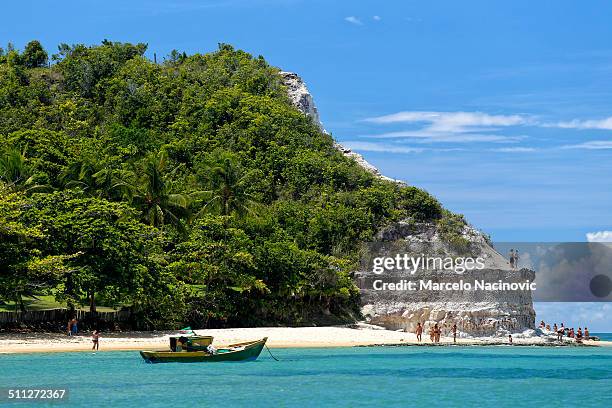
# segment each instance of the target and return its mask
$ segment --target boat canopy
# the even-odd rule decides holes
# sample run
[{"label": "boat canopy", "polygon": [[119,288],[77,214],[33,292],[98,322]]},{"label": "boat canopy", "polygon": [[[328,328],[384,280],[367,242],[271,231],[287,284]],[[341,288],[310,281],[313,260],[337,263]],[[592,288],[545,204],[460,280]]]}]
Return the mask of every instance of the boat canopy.
[{"label": "boat canopy", "polygon": [[213,341],[213,336],[181,335],[176,336],[170,336],[170,349],[175,352],[184,350],[189,351],[196,351],[205,350]]}]

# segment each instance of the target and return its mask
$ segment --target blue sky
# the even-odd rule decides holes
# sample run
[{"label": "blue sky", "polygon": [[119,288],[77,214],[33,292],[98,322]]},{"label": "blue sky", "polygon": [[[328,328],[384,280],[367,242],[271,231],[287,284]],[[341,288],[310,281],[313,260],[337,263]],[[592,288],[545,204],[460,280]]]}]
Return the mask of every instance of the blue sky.
[{"label": "blue sky", "polygon": [[264,55],[271,64],[301,74],[317,102],[324,126],[341,142],[353,148],[387,175],[429,190],[449,209],[465,214],[470,223],[490,234],[495,241],[584,241],[589,232],[593,238],[612,240],[612,185],[612,46],[611,3],[604,1],[579,2],[558,0],[497,2],[485,1],[365,1],[285,0],[137,1],[65,2],[60,7],[50,2],[21,1],[4,4],[0,43],[12,42],[20,48],[31,39],[38,39],[52,52],[60,42],[93,44],[105,39],[149,43],[149,55],[165,56],[174,48],[192,53],[214,51],[218,42],[227,42],[257,55]]}]

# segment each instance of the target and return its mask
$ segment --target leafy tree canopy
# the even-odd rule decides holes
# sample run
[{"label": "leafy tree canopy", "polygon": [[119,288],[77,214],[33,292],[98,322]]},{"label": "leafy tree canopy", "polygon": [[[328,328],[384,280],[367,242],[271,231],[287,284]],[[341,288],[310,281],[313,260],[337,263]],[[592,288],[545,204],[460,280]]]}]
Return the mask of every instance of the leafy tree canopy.
[{"label": "leafy tree canopy", "polygon": [[0,51],[0,181],[3,190],[0,205],[0,279],[8,283],[0,298],[49,290],[61,301],[74,306],[87,305],[93,310],[100,303],[130,307],[152,328],[187,323],[202,326],[330,321],[355,318],[360,298],[349,273],[357,262],[360,243],[368,240],[385,224],[408,217],[417,220],[450,220],[443,223],[451,234],[462,221],[443,210],[438,201],[423,190],[377,179],[334,148],[332,139],[290,104],[278,70],[264,60],[222,43],[214,53],[189,55],[175,50],[159,65],[145,58],[146,45],[105,41],[96,46],[61,44],[49,66],[47,54],[38,41],[31,41],[22,52],[9,45]]}]

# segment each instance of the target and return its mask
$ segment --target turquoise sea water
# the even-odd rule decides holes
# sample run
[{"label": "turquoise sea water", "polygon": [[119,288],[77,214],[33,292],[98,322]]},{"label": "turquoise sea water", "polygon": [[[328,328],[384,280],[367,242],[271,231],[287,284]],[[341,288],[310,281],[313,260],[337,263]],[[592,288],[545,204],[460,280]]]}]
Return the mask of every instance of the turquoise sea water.
[{"label": "turquoise sea water", "polygon": [[[277,407],[339,406],[344,407],[364,406],[371,407],[412,406],[416,407],[477,406],[505,407],[570,405],[584,407],[612,407],[612,348],[557,348],[500,346],[496,347],[407,347],[308,349],[276,349],[271,351],[282,361],[272,361],[265,349],[257,362],[205,364],[145,364],[137,352],[116,352],[0,355],[0,387],[67,387],[70,391],[70,401],[52,406],[114,407],[219,406]],[[45,405],[20,403],[11,405],[19,407]]]}]

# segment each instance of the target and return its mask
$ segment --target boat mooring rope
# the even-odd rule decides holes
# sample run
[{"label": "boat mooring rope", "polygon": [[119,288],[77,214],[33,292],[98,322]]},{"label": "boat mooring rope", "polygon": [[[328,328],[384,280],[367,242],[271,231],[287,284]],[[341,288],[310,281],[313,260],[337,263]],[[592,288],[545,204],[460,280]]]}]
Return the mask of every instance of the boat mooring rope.
[{"label": "boat mooring rope", "polygon": [[270,355],[275,361],[279,361],[280,360],[276,358],[271,352],[267,345],[264,345]]}]

